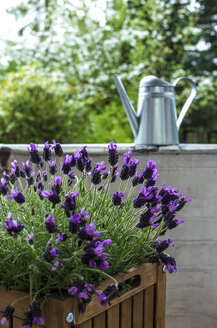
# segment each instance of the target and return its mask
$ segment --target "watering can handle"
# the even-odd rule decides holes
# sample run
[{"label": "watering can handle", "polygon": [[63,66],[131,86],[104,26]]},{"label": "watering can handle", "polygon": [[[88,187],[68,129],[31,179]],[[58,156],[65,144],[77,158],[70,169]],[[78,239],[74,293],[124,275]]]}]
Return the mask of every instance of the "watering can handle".
[{"label": "watering can handle", "polygon": [[172,85],[175,87],[178,82],[183,79],[184,79],[188,80],[191,84],[192,85],[192,89],[191,92],[182,109],[177,120],[177,129],[178,131],[180,127],[183,119],[189,108],[192,102],[196,95],[196,85],[190,78],[186,77],[180,77],[175,80]]}]

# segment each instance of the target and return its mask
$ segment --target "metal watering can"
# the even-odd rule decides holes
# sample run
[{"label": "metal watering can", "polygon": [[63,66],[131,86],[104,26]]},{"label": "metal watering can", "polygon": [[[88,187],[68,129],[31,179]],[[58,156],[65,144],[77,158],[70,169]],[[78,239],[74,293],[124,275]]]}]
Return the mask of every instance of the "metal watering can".
[{"label": "metal watering can", "polygon": [[[186,77],[181,77],[177,79],[171,84],[151,75],[143,78],[140,83],[139,87],[138,102],[138,109],[136,113],[128,97],[125,89],[119,77],[114,75],[114,80],[127,115],[134,135],[136,145],[172,145],[179,144],[178,132],[183,119],[187,111],[196,95],[196,85],[192,80]],[[175,101],[174,88],[178,82],[183,79],[187,79],[191,84],[192,88],[190,95],[184,105],[177,120],[176,106]]]}]

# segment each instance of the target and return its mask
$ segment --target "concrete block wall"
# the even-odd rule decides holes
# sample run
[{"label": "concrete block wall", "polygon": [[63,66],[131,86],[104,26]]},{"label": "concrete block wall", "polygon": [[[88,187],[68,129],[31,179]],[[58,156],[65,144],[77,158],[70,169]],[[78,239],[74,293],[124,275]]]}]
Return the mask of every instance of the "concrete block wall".
[{"label": "concrete block wall", "polygon": [[[179,188],[180,192],[193,200],[187,205],[180,214],[180,219],[184,219],[185,223],[175,230],[171,232],[170,236],[175,244],[175,248],[171,248],[169,253],[175,256],[178,268],[178,273],[167,276],[166,328],[201,328],[205,326],[212,328],[217,328],[217,214],[217,145],[185,145],[161,147],[136,147],[132,144],[123,144],[119,146],[121,156],[128,150],[133,150],[134,156],[140,160],[140,169],[144,170],[147,161],[151,159],[155,161],[159,169],[160,176],[158,184],[159,186],[165,182],[169,185]],[[88,148],[94,162],[101,161],[106,158],[107,149],[107,145],[89,145]],[[12,156],[20,162],[29,158],[25,145],[1,145],[10,149]],[[64,153],[71,153],[82,146],[80,145],[64,145]],[[0,163],[1,161],[1,151],[0,153]]]}]

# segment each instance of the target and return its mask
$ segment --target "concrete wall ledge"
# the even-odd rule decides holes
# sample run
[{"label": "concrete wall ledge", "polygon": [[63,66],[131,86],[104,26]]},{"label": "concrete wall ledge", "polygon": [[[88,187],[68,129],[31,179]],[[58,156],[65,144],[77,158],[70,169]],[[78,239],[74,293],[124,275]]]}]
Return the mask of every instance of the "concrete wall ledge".
[{"label": "concrete wall ledge", "polygon": [[[135,145],[134,143],[121,143],[117,145],[121,153],[123,153],[130,150],[141,153],[157,152],[162,153],[204,153],[217,153],[217,144],[185,144],[162,146]],[[63,149],[65,153],[69,153],[73,152],[77,149],[79,149],[83,146],[88,146],[88,152],[95,154],[103,154],[107,153],[108,149],[108,144],[62,144]],[[7,149],[15,154],[22,154],[26,153],[28,145],[26,144],[0,144],[0,152]],[[43,144],[38,144],[40,152],[43,148]]]}]

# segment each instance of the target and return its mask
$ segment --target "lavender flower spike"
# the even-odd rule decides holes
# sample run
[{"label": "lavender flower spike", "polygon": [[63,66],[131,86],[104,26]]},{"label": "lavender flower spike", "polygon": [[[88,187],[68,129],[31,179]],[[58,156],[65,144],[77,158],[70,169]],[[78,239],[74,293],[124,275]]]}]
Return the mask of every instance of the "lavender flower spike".
[{"label": "lavender flower spike", "polygon": [[46,229],[49,233],[55,233],[57,229],[57,224],[56,224],[54,216],[50,215],[52,216],[48,216],[45,221],[45,225]]},{"label": "lavender flower spike", "polygon": [[51,152],[50,148],[52,147],[48,142],[47,140],[44,145],[43,153],[43,157],[45,161],[47,161],[51,159]]},{"label": "lavender flower spike", "polygon": [[54,175],[57,171],[56,158],[55,160],[51,162],[49,161],[48,160],[49,167],[49,171],[51,175]]},{"label": "lavender flower spike", "polygon": [[64,174],[68,174],[71,170],[72,165],[73,161],[73,157],[74,156],[70,155],[67,154],[64,159],[64,164],[63,162],[62,170]]},{"label": "lavender flower spike", "polygon": [[30,143],[30,147],[27,147],[27,149],[30,153],[30,157],[31,155],[30,160],[31,162],[36,164],[40,164],[41,160],[41,156],[40,158],[38,150],[38,145],[36,145],[32,143]]},{"label": "lavender flower spike", "polygon": [[53,140],[54,147],[53,145],[52,149],[54,149],[55,153],[58,157],[61,157],[63,154],[63,150],[60,144],[58,142],[57,144],[55,140]]},{"label": "lavender flower spike", "polygon": [[8,231],[9,234],[13,236],[19,234],[24,228],[24,226],[17,221],[12,219],[11,214],[11,212],[9,212],[7,218],[5,219],[5,223],[7,224],[3,224],[4,228]]},{"label": "lavender flower spike", "polygon": [[61,200],[60,199],[59,195],[55,193],[52,191],[42,191],[40,195],[44,198],[48,198],[49,201],[53,203],[53,205],[55,205],[59,203],[60,203]]},{"label": "lavender flower spike", "polygon": [[114,193],[113,194],[112,201],[115,206],[117,206],[121,205],[121,202],[122,198],[126,198],[125,194],[122,192],[116,192]]},{"label": "lavender flower spike", "polygon": [[109,154],[109,158],[108,160],[111,165],[112,166],[116,165],[118,161],[119,156],[118,153],[119,149],[118,151],[117,146],[113,141],[111,142],[110,142],[108,146]]},{"label": "lavender flower spike", "polygon": [[31,169],[29,165],[29,160],[25,161],[27,162],[22,162],[24,169],[24,171],[29,178],[31,170]]},{"label": "lavender flower spike", "polygon": [[0,194],[6,195],[8,191],[8,187],[7,186],[8,184],[4,177],[1,178],[0,190]]},{"label": "lavender flower spike", "polygon": [[51,262],[56,258],[54,257],[58,257],[59,255],[59,249],[57,248],[50,248],[52,247],[49,248],[45,251],[44,256],[43,256],[46,261],[50,263]]},{"label": "lavender flower spike", "polygon": [[28,236],[28,237],[24,239],[29,242],[30,246],[31,245],[35,242],[33,240],[34,234],[32,231]]},{"label": "lavender flower spike", "polygon": [[32,316],[32,323],[35,324],[44,325],[45,323],[45,322],[41,314],[40,304],[38,302],[34,301],[33,302],[30,307],[31,312]]},{"label": "lavender flower spike", "polygon": [[8,200],[9,199],[13,199],[19,204],[21,204],[25,202],[25,198],[18,187],[17,188],[17,192],[13,189],[11,189],[11,195],[7,195]]},{"label": "lavender flower spike", "polygon": [[9,326],[9,321],[12,317],[14,312],[14,307],[10,305],[8,305],[5,310],[3,314],[3,317],[0,322],[2,326]]}]

